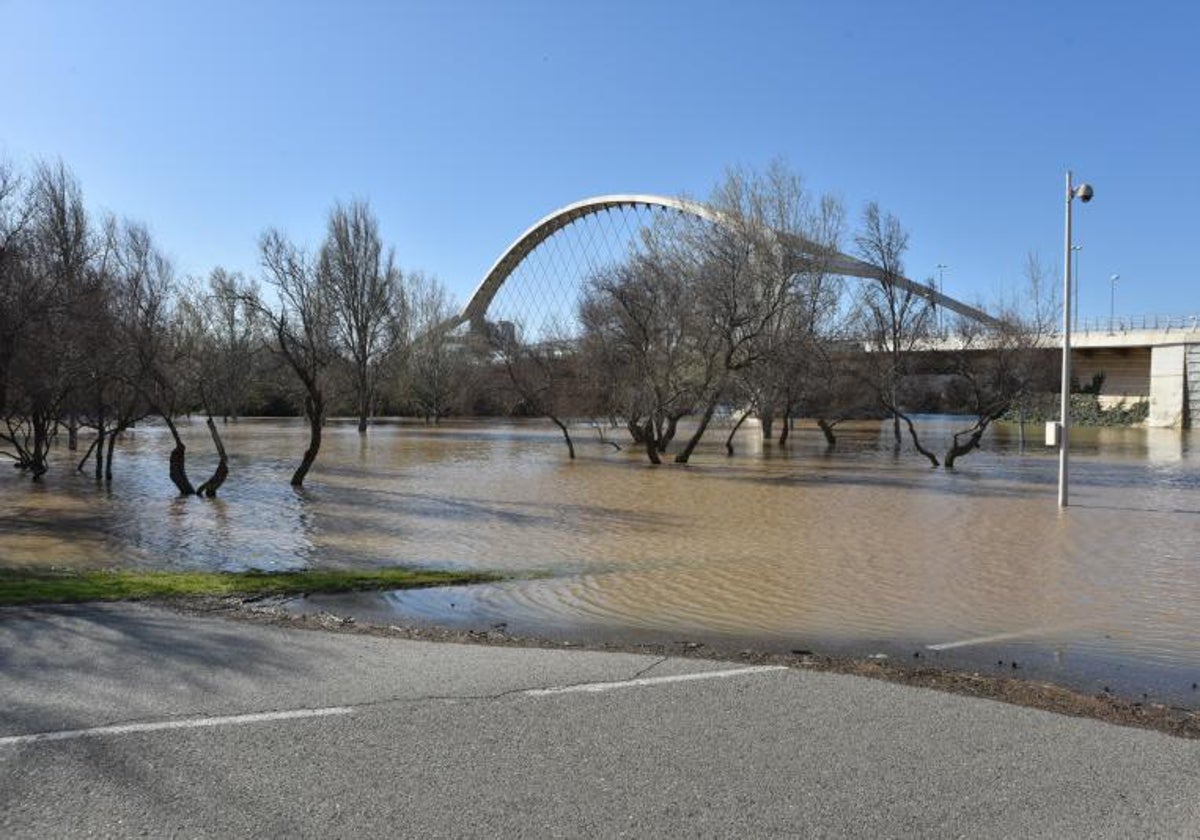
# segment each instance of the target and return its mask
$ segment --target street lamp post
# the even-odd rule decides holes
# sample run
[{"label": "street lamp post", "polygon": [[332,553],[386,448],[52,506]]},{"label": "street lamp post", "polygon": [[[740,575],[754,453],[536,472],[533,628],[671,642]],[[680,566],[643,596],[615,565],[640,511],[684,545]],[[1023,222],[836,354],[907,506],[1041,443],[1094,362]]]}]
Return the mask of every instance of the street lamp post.
[{"label": "street lamp post", "polygon": [[1079,262],[1079,254],[1084,246],[1076,244],[1071,246],[1071,249],[1074,254],[1074,265],[1073,278],[1074,288],[1073,311],[1074,315],[1073,320],[1073,328],[1077,333],[1079,325],[1079,291],[1080,287]]},{"label": "street lamp post", "polygon": [[1085,203],[1092,199],[1094,192],[1092,187],[1086,183],[1075,187],[1072,181],[1072,173],[1068,170],[1066,174],[1063,312],[1062,367],[1059,437],[1060,450],[1059,457],[1058,503],[1060,507],[1068,507],[1068,473],[1070,405],[1069,396],[1071,368],[1070,345],[1071,310],[1072,203],[1076,197]]},{"label": "street lamp post", "polygon": [[1112,335],[1114,331],[1115,297],[1115,287],[1120,276],[1119,274],[1113,274],[1110,278],[1110,315],[1109,334]]}]

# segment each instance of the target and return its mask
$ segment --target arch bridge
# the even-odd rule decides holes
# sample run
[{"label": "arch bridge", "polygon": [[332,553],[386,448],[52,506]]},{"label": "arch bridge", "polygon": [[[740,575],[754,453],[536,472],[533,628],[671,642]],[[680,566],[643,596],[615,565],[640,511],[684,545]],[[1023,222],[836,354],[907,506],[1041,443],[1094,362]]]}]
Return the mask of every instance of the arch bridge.
[{"label": "arch bridge", "polygon": [[[468,302],[448,326],[456,327],[469,322],[473,331],[483,333],[487,328],[487,317],[503,287],[534,255],[558,234],[580,221],[623,211],[673,212],[696,217],[717,225],[729,224],[722,214],[705,204],[685,199],[646,194],[613,194],[584,199],[558,209],[539,220],[518,237],[500,256],[477,286]],[[985,312],[948,296],[937,290],[905,278],[898,278],[895,285],[927,298],[934,305],[985,324],[997,324],[997,320]],[[841,253],[821,257],[832,274],[862,279],[879,279],[883,272],[877,266]],[[801,241],[801,248],[815,255],[822,251],[814,242]],[[559,253],[557,268],[549,270],[560,274],[571,256]],[[634,233],[633,227],[624,223],[624,232],[631,240]],[[541,292],[535,290],[527,303],[536,304]]]},{"label": "arch bridge", "polygon": [[[583,199],[553,211],[524,231],[496,260],[459,313],[440,326],[444,329],[470,324],[472,331],[486,335],[490,322],[523,323],[534,311],[551,312],[550,320],[574,320],[581,281],[592,271],[628,257],[639,228],[653,223],[655,213],[680,213],[720,225],[729,222],[708,205],[686,199],[646,194],[614,194]],[[1150,404],[1149,426],[1194,426],[1200,410],[1200,321],[1194,318],[1140,325],[1109,320],[1107,331],[1086,331],[1073,339],[1073,366],[1082,378],[1101,371],[1107,376],[1104,396],[1114,401],[1148,399]],[[930,300],[934,305],[987,325],[999,323],[993,316],[920,283],[901,277],[896,284]],[[876,281],[883,275],[878,267],[845,254],[821,255],[831,274]],[[814,242],[800,244],[815,255],[822,251]]]}]

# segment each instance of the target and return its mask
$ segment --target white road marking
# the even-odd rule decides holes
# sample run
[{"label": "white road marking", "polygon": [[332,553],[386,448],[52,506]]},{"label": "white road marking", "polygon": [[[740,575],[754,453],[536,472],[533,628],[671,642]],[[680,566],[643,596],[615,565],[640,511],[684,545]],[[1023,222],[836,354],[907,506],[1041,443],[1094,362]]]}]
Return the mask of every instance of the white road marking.
[{"label": "white road marking", "polygon": [[529,690],[521,693],[525,695],[536,697],[572,693],[596,693],[632,687],[667,684],[681,682],[735,677],[745,675],[775,671],[788,670],[787,666],[754,666],[738,669],[697,672],[676,675],[642,678],[612,682],[599,682]]},{"label": "white road marking", "polygon": [[1076,629],[1084,625],[1078,623],[1053,626],[1036,627],[1023,630],[951,642],[930,645],[926,645],[927,649],[936,651],[947,650],[956,648],[1042,635],[1046,635],[1063,630]]},{"label": "white road marking", "polygon": [[178,729],[186,729],[278,721],[351,714],[353,710],[347,707],[318,708],[213,717],[204,717],[164,721],[103,726],[84,729],[57,731],[0,737],[0,747],[51,741],[58,741],[97,736],[130,734]]}]

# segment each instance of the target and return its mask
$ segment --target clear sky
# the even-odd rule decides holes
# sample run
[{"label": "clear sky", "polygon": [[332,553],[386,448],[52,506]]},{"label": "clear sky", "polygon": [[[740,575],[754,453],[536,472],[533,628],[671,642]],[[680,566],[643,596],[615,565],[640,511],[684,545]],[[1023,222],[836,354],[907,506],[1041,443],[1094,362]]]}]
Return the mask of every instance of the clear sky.
[{"label": "clear sky", "polygon": [[1200,313],[1196,232],[1200,218],[1200,6],[1192,3],[1072,2],[563,2],[310,2],[143,0],[0,0],[0,155],[21,166],[59,157],[79,175],[89,205],[147,222],[182,274],[205,274],[215,265],[258,275],[256,238],[271,225],[310,245],[319,242],[327,210],[336,199],[368,198],[403,266],[434,272],[462,302],[507,244],[543,214],[588,195],[625,191],[705,196],[729,165],[761,166],[781,156],[815,188],[842,196],[854,221],[870,199],[898,215],[911,235],[907,274],[922,280],[946,263],[945,291],[962,299],[991,301],[1016,289],[1029,250],[1061,273],[1065,169],[1094,184],[1096,199],[1075,211],[1084,316],[1108,316],[1110,275],[1118,272],[1117,313]]}]

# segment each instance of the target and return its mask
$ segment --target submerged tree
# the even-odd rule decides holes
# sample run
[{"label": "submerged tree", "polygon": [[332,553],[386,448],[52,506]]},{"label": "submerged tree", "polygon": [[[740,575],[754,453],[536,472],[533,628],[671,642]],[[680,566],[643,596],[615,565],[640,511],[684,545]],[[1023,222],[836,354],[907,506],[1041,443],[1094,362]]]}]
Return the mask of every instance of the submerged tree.
[{"label": "submerged tree", "polygon": [[446,325],[455,313],[455,309],[444,287],[437,279],[419,272],[411,272],[408,277],[409,316],[407,322],[409,332],[405,347],[403,386],[404,395],[418,414],[429,424],[435,424],[452,411],[469,382],[472,368],[472,351],[463,338],[446,329]]},{"label": "submerged tree", "polygon": [[336,204],[329,214],[327,234],[319,253],[316,268],[320,283],[328,296],[337,347],[351,370],[358,431],[364,434],[378,394],[381,377],[401,346],[404,338],[407,309],[401,281],[401,271],[395,266],[393,251],[384,252],[377,221],[366,202],[354,201],[347,205]]},{"label": "submerged tree", "polygon": [[304,410],[309,426],[309,444],[290,481],[292,486],[300,487],[318,455],[326,409],[327,375],[336,357],[334,305],[328,290],[310,257],[275,229],[267,231],[260,239],[260,251],[268,282],[279,300],[278,306],[272,308],[260,298],[254,298],[256,307],[268,323],[274,342],[274,348],[285,360],[304,390]]},{"label": "submerged tree", "polygon": [[908,246],[908,235],[894,215],[883,213],[875,202],[871,202],[865,207],[862,227],[855,238],[859,256],[879,270],[874,280],[865,285],[861,301],[861,323],[868,352],[862,369],[864,385],[870,388],[882,408],[892,417],[894,445],[898,451],[901,444],[900,421],[906,424],[915,449],[937,467],[937,457],[922,445],[913,422],[902,406],[902,383],[911,371],[911,363],[918,343],[928,336],[933,319],[933,310],[930,299],[904,280],[903,256]]},{"label": "submerged tree", "polygon": [[608,369],[611,381],[603,390],[614,398],[614,409],[627,417],[636,438],[646,445],[649,459],[658,464],[683,416],[695,415],[696,425],[675,457],[676,463],[688,462],[721,403],[736,399],[759,409],[768,427],[780,401],[788,417],[798,404],[808,343],[814,340],[820,323],[837,307],[828,308],[837,286],[828,280],[828,261],[835,252],[841,207],[830,198],[814,203],[798,177],[777,163],[761,175],[732,170],[715,192],[705,217],[672,218],[648,232],[641,250],[624,263],[592,276],[585,288],[581,310],[586,367]]},{"label": "submerged tree", "polygon": [[77,181],[62,164],[37,166],[27,192],[20,195],[12,172],[0,176],[0,197],[4,242],[0,265],[4,311],[0,325],[0,413],[4,414],[0,441],[12,447],[15,464],[37,480],[48,470],[47,455],[60,421],[64,416],[89,354],[81,324],[89,322],[94,304],[93,277],[89,269],[96,245]]},{"label": "submerged tree", "polygon": [[674,437],[679,419],[695,409],[696,379],[704,373],[695,350],[701,334],[696,318],[696,307],[685,278],[670,269],[662,254],[653,250],[591,276],[582,294],[580,312],[583,364],[608,380],[604,389],[612,395],[614,411],[624,416],[634,440],[644,446],[648,459],[657,465]]},{"label": "submerged tree", "polygon": [[561,431],[570,459],[575,459],[575,449],[567,421],[569,410],[582,404],[577,392],[579,384],[577,355],[571,341],[564,337],[565,331],[561,329],[550,329],[536,342],[521,342],[517,336],[500,344],[496,351],[503,362],[519,412],[547,418]]},{"label": "submerged tree", "polygon": [[987,429],[1033,393],[1052,391],[1060,374],[1054,366],[1047,364],[1046,350],[1052,343],[1057,283],[1047,283],[1036,255],[1030,254],[1026,264],[1026,288],[1020,298],[1001,313],[997,323],[986,325],[964,318],[960,319],[956,332],[960,339],[956,347],[945,352],[943,364],[950,377],[948,388],[955,402],[967,410],[973,421],[969,428],[955,432],[942,464],[951,470],[958,459],[978,448]]}]

